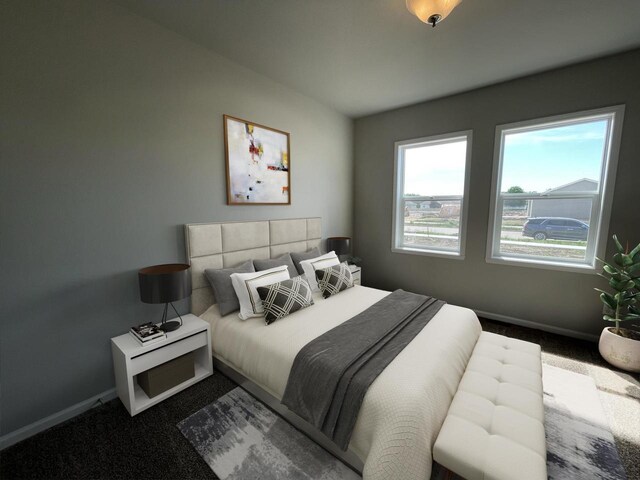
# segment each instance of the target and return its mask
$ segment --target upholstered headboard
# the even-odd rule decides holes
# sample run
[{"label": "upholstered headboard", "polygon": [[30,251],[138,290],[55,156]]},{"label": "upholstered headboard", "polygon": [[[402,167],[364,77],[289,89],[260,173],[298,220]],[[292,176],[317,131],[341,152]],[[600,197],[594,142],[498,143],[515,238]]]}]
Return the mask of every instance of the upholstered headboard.
[{"label": "upholstered headboard", "polygon": [[214,303],[212,290],[204,274],[206,268],[224,268],[233,267],[250,259],[266,259],[276,257],[287,252],[304,252],[321,244],[321,218],[303,218],[301,219],[290,219],[247,222],[185,224],[185,242],[187,259],[191,266],[192,285],[191,312],[196,315],[203,313]]}]

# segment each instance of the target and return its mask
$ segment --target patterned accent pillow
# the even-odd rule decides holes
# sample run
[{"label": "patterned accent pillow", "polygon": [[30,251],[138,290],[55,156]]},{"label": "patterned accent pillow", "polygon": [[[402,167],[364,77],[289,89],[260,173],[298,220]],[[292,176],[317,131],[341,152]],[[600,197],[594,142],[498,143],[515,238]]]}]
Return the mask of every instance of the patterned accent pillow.
[{"label": "patterned accent pillow", "polygon": [[317,283],[315,271],[321,269],[340,264],[340,262],[334,251],[328,253],[315,258],[302,261],[300,264],[304,272],[304,275],[310,286],[313,292],[318,292],[320,291]]},{"label": "patterned accent pillow", "polygon": [[327,268],[321,269],[315,271],[318,286],[322,294],[325,299],[346,289],[353,287],[353,279],[350,269],[344,264],[339,264]]},{"label": "patterned accent pillow", "polygon": [[265,321],[267,325],[294,312],[310,306],[314,304],[311,289],[306,280],[302,276],[298,276],[291,279],[283,281],[266,286],[256,288],[261,299],[265,314]]},{"label": "patterned accent pillow", "polygon": [[241,320],[246,320],[250,318],[264,316],[264,309],[258,293],[257,288],[261,286],[266,286],[277,282],[286,280],[290,278],[286,265],[277,267],[259,272],[251,273],[235,273],[231,275],[232,284],[239,301],[240,309],[238,316]]}]

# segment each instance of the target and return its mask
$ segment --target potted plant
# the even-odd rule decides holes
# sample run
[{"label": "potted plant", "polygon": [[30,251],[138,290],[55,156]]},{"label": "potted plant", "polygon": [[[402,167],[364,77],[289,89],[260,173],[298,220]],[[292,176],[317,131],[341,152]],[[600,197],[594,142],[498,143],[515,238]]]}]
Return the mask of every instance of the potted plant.
[{"label": "potted plant", "polygon": [[608,280],[609,286],[613,289],[613,293],[596,288],[605,307],[604,321],[615,322],[615,327],[605,327],[601,334],[599,342],[599,351],[603,358],[612,365],[624,370],[635,372],[640,372],[640,334],[632,330],[620,327],[621,322],[640,319],[640,308],[638,308],[638,298],[640,298],[640,244],[630,251],[624,248],[615,234],[613,238],[617,252],[613,257],[613,263],[603,261],[603,272],[601,276]]}]

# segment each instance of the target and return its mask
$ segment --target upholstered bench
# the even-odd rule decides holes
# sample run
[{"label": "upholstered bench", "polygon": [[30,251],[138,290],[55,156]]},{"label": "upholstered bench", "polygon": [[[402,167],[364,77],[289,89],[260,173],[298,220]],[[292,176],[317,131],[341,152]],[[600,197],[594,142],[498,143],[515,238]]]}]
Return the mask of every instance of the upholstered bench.
[{"label": "upholstered bench", "polygon": [[541,357],[541,350],[538,345],[483,331],[477,343],[434,446],[433,457],[436,462],[468,480],[513,480],[547,480]]}]

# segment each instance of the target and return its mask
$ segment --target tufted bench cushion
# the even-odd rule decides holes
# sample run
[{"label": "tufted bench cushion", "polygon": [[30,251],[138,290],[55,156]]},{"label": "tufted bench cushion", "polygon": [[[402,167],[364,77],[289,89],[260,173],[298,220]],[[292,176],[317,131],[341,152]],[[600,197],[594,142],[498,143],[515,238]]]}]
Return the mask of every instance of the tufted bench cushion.
[{"label": "tufted bench cushion", "polygon": [[484,331],[479,338],[434,446],[433,457],[436,462],[468,480],[547,480],[542,381],[541,350],[538,345],[490,333]]}]

